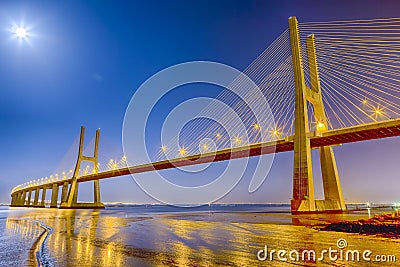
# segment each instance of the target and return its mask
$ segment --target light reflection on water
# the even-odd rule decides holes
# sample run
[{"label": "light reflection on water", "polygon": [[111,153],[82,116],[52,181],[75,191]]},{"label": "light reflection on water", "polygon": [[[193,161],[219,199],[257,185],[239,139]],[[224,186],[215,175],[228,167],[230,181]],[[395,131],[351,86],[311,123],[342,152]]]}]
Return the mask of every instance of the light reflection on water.
[{"label": "light reflection on water", "polygon": [[[299,250],[312,249],[317,252],[330,247],[336,248],[336,241],[340,238],[346,238],[350,249],[369,250],[376,254],[395,254],[400,261],[399,240],[334,232],[323,232],[306,227],[324,222],[369,217],[367,212],[349,214],[305,215],[292,216],[286,212],[276,213],[216,212],[151,213],[144,210],[138,211],[127,208],[111,208],[104,210],[15,209],[10,210],[6,222],[7,235],[34,240],[43,232],[32,220],[39,220],[54,229],[48,240],[48,249],[56,266],[227,266],[266,266],[270,265],[279,266],[293,265],[322,266],[331,266],[331,261],[299,263],[271,261],[261,262],[257,260],[256,253],[266,245],[271,249]],[[362,262],[337,262],[338,266],[362,266]],[[384,266],[377,263],[370,262],[364,266]],[[26,263],[32,264],[31,257]]]}]

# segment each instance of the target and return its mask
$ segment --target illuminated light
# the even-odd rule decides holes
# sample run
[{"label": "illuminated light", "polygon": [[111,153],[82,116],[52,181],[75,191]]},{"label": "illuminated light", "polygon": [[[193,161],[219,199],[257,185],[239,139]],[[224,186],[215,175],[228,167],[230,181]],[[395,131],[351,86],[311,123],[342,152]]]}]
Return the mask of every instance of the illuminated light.
[{"label": "illuminated light", "polygon": [[179,154],[182,156],[186,155],[187,152],[185,148],[183,147],[179,149]]},{"label": "illuminated light", "polygon": [[236,144],[240,144],[242,140],[238,137],[236,137],[235,136],[234,141]]},{"label": "illuminated light", "polygon": [[365,99],[361,102],[365,105],[369,103],[368,102],[367,99]]},{"label": "illuminated light", "polygon": [[122,159],[124,162],[126,160],[126,156],[123,156]]},{"label": "illuminated light", "polygon": [[163,146],[162,144],[161,149],[164,153],[167,149],[168,148],[164,145]]},{"label": "illuminated light", "polygon": [[207,150],[208,149],[208,145],[207,144],[203,144],[202,148],[204,149],[202,150]]},{"label": "illuminated light", "polygon": [[21,26],[17,26],[15,27],[14,28],[14,32],[16,36],[17,37],[21,39],[24,39],[28,37],[28,32],[26,28]]},{"label": "illuminated light", "polygon": [[216,134],[217,139],[220,139],[221,138],[221,134],[219,133]]},{"label": "illuminated light", "polygon": [[383,116],[386,116],[385,112],[384,112],[383,108],[382,108],[378,106],[378,107],[373,108],[372,113],[373,111],[373,114],[375,117],[376,118]]},{"label": "illuminated light", "polygon": [[322,131],[326,130],[326,125],[322,122],[317,122],[316,126],[318,131]]},{"label": "illuminated light", "polygon": [[270,133],[273,137],[277,138],[281,137],[282,133],[279,129],[280,128],[275,128],[271,130]]},{"label": "illuminated light", "polygon": [[253,125],[255,126],[253,126],[255,130],[260,130],[260,126],[257,122],[256,124]]}]

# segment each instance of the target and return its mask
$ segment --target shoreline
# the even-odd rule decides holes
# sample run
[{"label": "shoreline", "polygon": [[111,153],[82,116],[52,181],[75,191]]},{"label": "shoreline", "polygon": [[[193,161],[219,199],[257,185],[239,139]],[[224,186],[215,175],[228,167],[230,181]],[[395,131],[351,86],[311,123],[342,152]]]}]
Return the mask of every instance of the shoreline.
[{"label": "shoreline", "polygon": [[[345,235],[335,231],[325,232],[316,230],[314,226],[321,225],[325,226],[333,222],[352,221],[369,218],[366,211],[357,211],[341,214],[291,215],[289,210],[275,209],[268,210],[268,207],[258,207],[254,210],[231,207],[215,208],[211,210],[158,208],[134,207],[114,208],[102,210],[90,210],[22,209],[18,212],[9,212],[9,228],[25,235],[27,250],[25,264],[31,266],[50,266],[76,264],[83,266],[89,262],[91,266],[109,266],[115,262],[115,266],[158,265],[176,264],[193,266],[216,265],[233,265],[241,261],[257,265],[256,252],[267,244],[270,248],[295,249],[302,250],[310,245],[303,240],[313,239],[317,250],[321,250],[332,245],[340,238],[345,238],[349,243],[362,249],[369,247],[378,252],[383,242],[377,238],[358,235]],[[371,214],[379,214],[386,210],[376,209]],[[13,220],[22,226],[12,227]],[[396,245],[400,241],[395,239]]]}]

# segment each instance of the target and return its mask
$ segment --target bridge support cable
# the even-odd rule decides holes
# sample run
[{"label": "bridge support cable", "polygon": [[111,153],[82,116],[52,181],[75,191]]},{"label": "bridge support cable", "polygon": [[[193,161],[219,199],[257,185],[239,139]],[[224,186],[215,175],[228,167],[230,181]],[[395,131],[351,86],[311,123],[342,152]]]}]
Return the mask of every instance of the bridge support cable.
[{"label": "bridge support cable", "polygon": [[[303,41],[311,33],[315,34],[315,40],[318,51],[318,58],[324,101],[327,106],[327,114],[333,128],[343,128],[380,121],[400,118],[400,80],[398,76],[400,65],[400,18],[387,18],[383,19],[300,23],[300,37]],[[305,69],[309,68],[306,63]]]}]

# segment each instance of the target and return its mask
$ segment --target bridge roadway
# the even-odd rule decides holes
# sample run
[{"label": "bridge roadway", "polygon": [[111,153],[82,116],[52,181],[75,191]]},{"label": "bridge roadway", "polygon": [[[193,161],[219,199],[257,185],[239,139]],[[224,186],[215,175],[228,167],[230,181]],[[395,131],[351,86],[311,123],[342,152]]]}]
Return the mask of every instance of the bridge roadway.
[{"label": "bridge roadway", "polygon": [[[206,153],[145,164],[97,173],[79,177],[77,182],[83,182],[110,178],[132,174],[148,172],[156,170],[161,170],[193,165],[255,156],[259,155],[292,151],[294,148],[293,136],[282,139],[261,143],[254,144]],[[322,133],[310,132],[310,138],[311,148],[317,148],[323,146],[330,146],[369,140],[400,136],[400,118],[391,120],[361,125],[326,131]],[[29,189],[43,188],[44,185],[49,186],[56,184],[60,186],[67,182],[71,182],[72,179],[67,179],[47,183],[29,187]],[[27,189],[17,189],[15,192]]]}]

